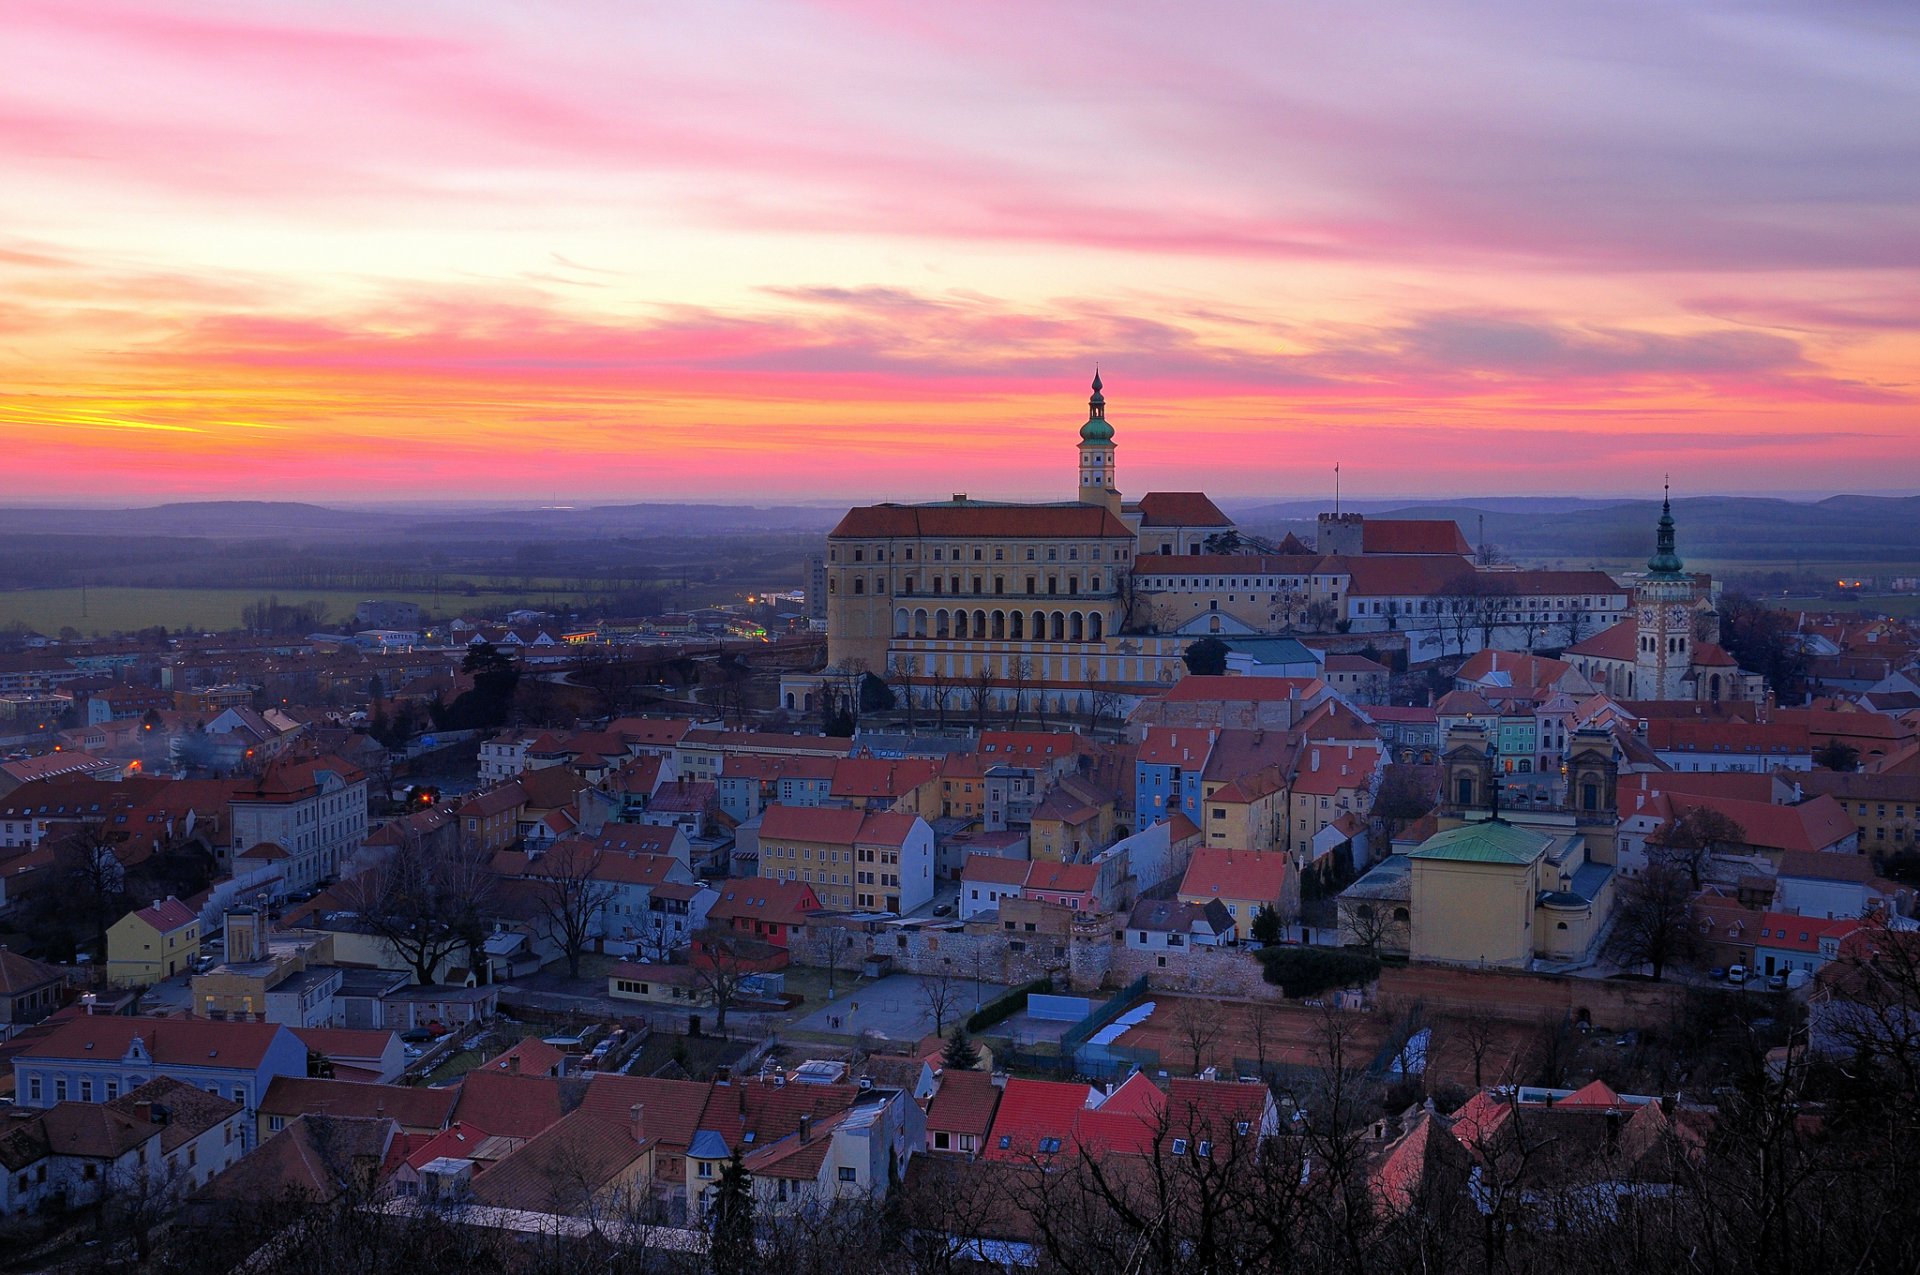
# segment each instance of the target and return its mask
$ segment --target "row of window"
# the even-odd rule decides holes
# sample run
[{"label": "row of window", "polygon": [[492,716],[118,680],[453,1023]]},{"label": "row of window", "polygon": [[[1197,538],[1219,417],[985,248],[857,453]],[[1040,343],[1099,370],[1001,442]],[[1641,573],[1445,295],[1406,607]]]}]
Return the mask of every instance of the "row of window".
[{"label": "row of window", "polygon": [[[932,546],[930,552],[931,560],[960,562],[965,558],[966,551],[959,544],[950,547]],[[852,547],[849,560],[856,563],[867,561],[865,547]],[[1066,546],[1066,561],[1080,561],[1082,546]],[[1104,550],[1101,545],[1087,546],[1088,559],[1102,561]],[[992,561],[1006,561],[1008,549],[1004,546],[994,546]],[[1037,546],[1024,548],[1024,561],[1040,561]],[[1048,546],[1044,561],[1060,561],[1060,547]],[[986,561],[984,546],[972,546],[971,561]],[[1128,549],[1116,547],[1113,552],[1113,561],[1126,561],[1130,555]],[[887,549],[875,547],[872,561],[881,562],[887,561]],[[914,547],[909,545],[903,548],[900,560],[913,561],[915,557]],[[838,547],[830,546],[829,561],[840,562]]]}]

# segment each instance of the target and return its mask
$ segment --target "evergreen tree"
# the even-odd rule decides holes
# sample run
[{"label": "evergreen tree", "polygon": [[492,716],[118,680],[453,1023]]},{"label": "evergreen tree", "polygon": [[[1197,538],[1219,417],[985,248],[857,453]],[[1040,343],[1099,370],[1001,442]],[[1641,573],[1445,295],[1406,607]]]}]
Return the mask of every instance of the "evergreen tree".
[{"label": "evergreen tree", "polygon": [[942,1058],[943,1068],[949,1070],[976,1070],[980,1065],[981,1057],[977,1047],[973,1045],[963,1024],[957,1024],[950,1036]]},{"label": "evergreen tree", "polygon": [[1271,945],[1279,942],[1281,938],[1282,924],[1279,914],[1272,904],[1263,904],[1256,912],[1251,923],[1251,934],[1254,940],[1264,945]]},{"label": "evergreen tree", "polygon": [[755,1243],[754,1205],[750,1178],[744,1168],[741,1150],[736,1147],[727,1166],[722,1170],[710,1210],[711,1235],[710,1254],[714,1275],[747,1275],[758,1270],[760,1265]]}]

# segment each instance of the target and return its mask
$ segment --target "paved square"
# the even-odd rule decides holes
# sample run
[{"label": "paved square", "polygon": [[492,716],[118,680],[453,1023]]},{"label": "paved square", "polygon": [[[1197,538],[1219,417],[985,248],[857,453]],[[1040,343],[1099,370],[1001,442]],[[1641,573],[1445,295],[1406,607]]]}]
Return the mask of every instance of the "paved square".
[{"label": "paved square", "polygon": [[[836,997],[793,1025],[798,1030],[838,1033],[852,1037],[869,1031],[886,1040],[914,1041],[934,1032],[934,1016],[922,984],[936,983],[933,978],[909,974],[892,974],[882,979],[849,986],[843,981]],[[978,1000],[974,980],[955,975],[948,982],[950,998],[944,1026],[949,1033],[956,1022],[963,1021],[979,1005],[990,1003],[1009,989],[996,983],[978,983]]]}]

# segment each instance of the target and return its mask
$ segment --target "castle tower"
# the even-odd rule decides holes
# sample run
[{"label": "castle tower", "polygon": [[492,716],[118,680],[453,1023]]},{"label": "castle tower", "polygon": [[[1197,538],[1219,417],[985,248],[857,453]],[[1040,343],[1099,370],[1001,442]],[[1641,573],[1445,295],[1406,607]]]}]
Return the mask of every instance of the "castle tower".
[{"label": "castle tower", "polygon": [[1654,700],[1682,699],[1682,682],[1691,668],[1694,588],[1676,551],[1675,527],[1668,489],[1663,495],[1663,507],[1656,538],[1656,551],[1647,564],[1647,574],[1636,586],[1634,600],[1637,618],[1636,667],[1631,692],[1635,698]]},{"label": "castle tower", "polygon": [[1088,421],[1080,428],[1078,500],[1082,503],[1106,505],[1116,516],[1121,512],[1121,497],[1116,484],[1114,435],[1107,418],[1101,378],[1096,370],[1091,387]]}]

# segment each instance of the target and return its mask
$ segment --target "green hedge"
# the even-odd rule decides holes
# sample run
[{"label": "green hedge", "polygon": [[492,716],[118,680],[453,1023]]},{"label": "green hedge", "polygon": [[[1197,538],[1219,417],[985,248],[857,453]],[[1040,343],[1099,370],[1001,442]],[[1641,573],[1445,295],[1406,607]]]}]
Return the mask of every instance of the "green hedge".
[{"label": "green hedge", "polygon": [[1050,994],[1054,988],[1050,978],[1042,978],[1012,989],[997,999],[983,1006],[967,1019],[966,1027],[969,1033],[977,1034],[1026,1008],[1030,994]]},{"label": "green hedge", "polygon": [[1258,953],[1266,982],[1280,986],[1287,997],[1294,998],[1313,996],[1327,990],[1370,983],[1378,977],[1382,963],[1375,957],[1357,951],[1307,947],[1265,948]]}]

